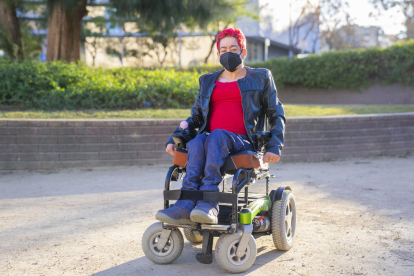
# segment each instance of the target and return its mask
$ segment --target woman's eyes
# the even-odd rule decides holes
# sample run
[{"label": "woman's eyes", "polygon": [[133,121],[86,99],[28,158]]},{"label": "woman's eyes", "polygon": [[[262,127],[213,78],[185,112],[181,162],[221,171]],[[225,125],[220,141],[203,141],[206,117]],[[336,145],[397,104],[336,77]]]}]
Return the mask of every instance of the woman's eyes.
[{"label": "woman's eyes", "polygon": [[[237,49],[233,48],[235,49],[230,49],[231,52],[236,53],[237,53]],[[221,51],[221,54],[223,54],[227,52],[228,51]]]}]

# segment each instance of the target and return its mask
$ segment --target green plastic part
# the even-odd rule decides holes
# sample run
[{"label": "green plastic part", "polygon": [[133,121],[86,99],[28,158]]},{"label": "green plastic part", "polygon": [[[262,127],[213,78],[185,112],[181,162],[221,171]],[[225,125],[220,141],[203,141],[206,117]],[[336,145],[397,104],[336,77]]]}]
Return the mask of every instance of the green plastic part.
[{"label": "green plastic part", "polygon": [[252,212],[248,209],[243,209],[239,214],[239,222],[242,224],[251,224],[253,219],[253,217]]},{"label": "green plastic part", "polygon": [[258,213],[263,212],[270,210],[272,202],[271,201],[269,197],[264,198],[256,200],[249,204],[247,208],[243,209],[239,214],[239,222],[242,224],[251,224],[253,219]]}]

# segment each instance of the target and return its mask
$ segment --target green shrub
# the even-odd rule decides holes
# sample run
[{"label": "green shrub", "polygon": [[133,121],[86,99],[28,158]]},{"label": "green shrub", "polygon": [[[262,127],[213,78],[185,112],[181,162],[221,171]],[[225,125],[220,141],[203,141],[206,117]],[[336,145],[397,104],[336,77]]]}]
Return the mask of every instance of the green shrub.
[{"label": "green shrub", "polygon": [[[312,55],[306,58],[300,59],[296,58],[292,59],[286,57],[278,59],[270,59],[265,62],[250,63],[246,65],[256,68],[266,68],[271,70],[277,87],[290,87],[297,86],[311,88],[339,88],[352,89],[356,90],[376,82],[391,83],[399,83],[409,85],[414,85],[414,40],[396,44],[386,49],[376,48],[346,51],[341,51],[327,52],[320,55]],[[216,65],[203,65],[193,68],[198,72],[213,72],[222,68]]]},{"label": "green shrub", "polygon": [[98,69],[59,62],[47,64],[39,62],[22,62],[0,61],[0,104],[16,105],[34,108],[51,109],[109,108],[139,108],[148,106],[153,107],[188,107],[193,104],[198,92],[198,74],[194,72],[176,72],[172,70],[147,70],[135,68]]},{"label": "green shrub", "polygon": [[[80,65],[58,62],[46,64],[39,62],[14,62],[6,60],[0,60],[0,104],[43,109],[85,109],[96,108],[129,109],[147,107],[161,107],[186,108],[192,105],[198,93],[198,77],[203,73],[216,71],[221,69],[221,65],[205,65],[187,70],[160,69],[148,70],[137,68],[96,69]],[[385,49],[375,48],[364,50],[330,52],[319,55],[312,55],[303,59],[291,59],[285,58],[269,60],[265,62],[248,64],[255,68],[267,68],[271,70],[278,87],[298,86],[312,88],[343,88],[356,90],[376,82],[414,85],[414,39],[413,41],[398,44]]]}]

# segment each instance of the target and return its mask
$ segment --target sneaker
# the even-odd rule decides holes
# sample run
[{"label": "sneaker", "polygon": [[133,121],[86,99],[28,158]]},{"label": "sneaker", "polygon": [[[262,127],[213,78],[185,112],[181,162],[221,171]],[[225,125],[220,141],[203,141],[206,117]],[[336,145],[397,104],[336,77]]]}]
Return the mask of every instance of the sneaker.
[{"label": "sneaker", "polygon": [[158,220],[165,223],[183,225],[188,224],[193,226],[194,222],[190,220],[190,211],[187,210],[178,206],[173,206],[173,207],[166,209],[159,210],[154,217]]},{"label": "sneaker", "polygon": [[218,223],[218,219],[219,207],[217,203],[211,203],[200,201],[198,201],[196,207],[191,211],[190,218],[193,222],[201,223],[206,224],[216,224]]}]

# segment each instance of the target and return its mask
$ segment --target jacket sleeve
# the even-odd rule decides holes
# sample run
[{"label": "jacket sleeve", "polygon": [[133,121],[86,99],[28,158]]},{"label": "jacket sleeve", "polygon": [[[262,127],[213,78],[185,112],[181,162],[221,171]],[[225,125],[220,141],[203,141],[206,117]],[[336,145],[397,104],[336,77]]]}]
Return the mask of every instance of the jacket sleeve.
[{"label": "jacket sleeve", "polygon": [[[204,124],[203,113],[201,103],[201,95],[200,97],[201,85],[203,76],[202,75],[199,79],[199,91],[197,97],[191,110],[191,116],[186,119],[186,120],[188,124],[188,128],[189,130],[193,130],[197,128],[199,128]],[[182,131],[181,127],[178,127],[171,135],[168,140],[166,144],[167,145],[171,143],[171,144],[175,144],[172,138],[172,135],[177,134],[178,134]]]},{"label": "jacket sleeve", "polygon": [[284,144],[284,136],[286,119],[285,117],[283,104],[278,100],[276,86],[274,82],[273,77],[270,71],[271,70],[267,70],[264,89],[263,100],[263,108],[266,115],[269,121],[270,126],[271,138],[266,148],[266,152],[271,152],[280,155]]}]

